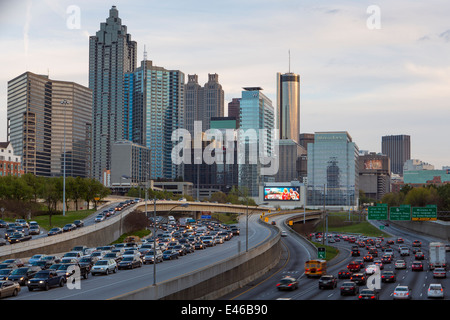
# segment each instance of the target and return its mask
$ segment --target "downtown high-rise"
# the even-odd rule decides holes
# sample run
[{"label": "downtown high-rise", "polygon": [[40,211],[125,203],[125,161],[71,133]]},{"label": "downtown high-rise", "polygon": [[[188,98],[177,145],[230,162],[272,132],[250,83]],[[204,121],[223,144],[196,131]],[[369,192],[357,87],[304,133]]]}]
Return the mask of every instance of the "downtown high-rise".
[{"label": "downtown high-rise", "polygon": [[184,127],[184,73],[178,70],[169,70],[159,66],[154,66],[151,60],[144,60],[134,72],[126,73],[124,79],[124,106],[125,114],[123,126],[124,130],[124,139],[145,146],[151,150],[149,169],[149,176],[153,179],[163,178],[172,180],[182,176],[182,167],[173,163],[171,156],[173,146],[172,133]]},{"label": "downtown high-rise", "polygon": [[92,176],[100,181],[103,172],[111,169],[111,162],[112,144],[123,139],[125,135],[124,130],[125,115],[124,104],[124,77],[125,73],[134,71],[137,63],[137,43],[131,40],[131,35],[127,33],[127,27],[123,25],[119,17],[117,8],[113,5],[109,12],[109,17],[100,24],[100,30],[96,32],[96,35],[89,38],[89,87],[92,91]]},{"label": "downtown high-rise", "polygon": [[386,155],[390,158],[391,172],[395,174],[403,175],[403,169],[404,165],[407,160],[411,159],[411,140],[409,135],[391,135],[387,136],[382,136],[382,153]]},{"label": "downtown high-rise", "polygon": [[300,128],[300,76],[293,73],[287,73],[285,74],[277,73],[277,127],[279,130],[279,139],[291,139],[298,143],[299,142]]},{"label": "downtown high-rise", "polygon": [[60,176],[64,175],[86,177],[90,176],[91,134],[92,93],[89,88],[73,82],[50,79],[47,75],[39,75],[30,72],[26,72],[8,82],[8,97],[7,116],[8,127],[7,135],[17,155],[22,157],[22,166],[25,173],[31,173],[38,176]]}]

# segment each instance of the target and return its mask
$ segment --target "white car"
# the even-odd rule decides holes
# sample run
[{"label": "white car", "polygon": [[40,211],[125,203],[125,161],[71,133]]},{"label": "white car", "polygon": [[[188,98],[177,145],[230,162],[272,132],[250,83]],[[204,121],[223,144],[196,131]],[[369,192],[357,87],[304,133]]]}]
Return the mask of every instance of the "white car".
[{"label": "white car", "polygon": [[373,264],[371,265],[369,265],[365,270],[365,271],[367,275],[371,275],[377,272],[377,270],[379,274],[379,267],[377,265]]},{"label": "white car", "polygon": [[100,222],[104,220],[105,218],[106,217],[102,214],[100,214],[96,216],[95,221],[96,222]]},{"label": "white car", "polygon": [[93,266],[91,270],[91,273],[93,276],[97,274],[103,274],[107,275],[112,272],[116,273],[118,269],[116,261],[113,259],[101,259],[96,262]]},{"label": "white car", "polygon": [[427,297],[430,298],[444,298],[444,292],[443,288],[441,284],[433,283],[429,285],[427,292]]},{"label": "white car", "polygon": [[403,260],[397,260],[395,263],[395,269],[406,269],[406,262]]},{"label": "white car", "polygon": [[435,268],[433,271],[433,277],[436,278],[446,278],[446,272],[445,268]]},{"label": "white car", "polygon": [[410,290],[408,286],[404,286],[398,285],[394,290],[393,294],[393,298],[394,300],[399,299],[411,299],[411,294]]},{"label": "white car", "polygon": [[287,236],[287,232],[285,231],[281,231],[281,237],[286,237]]}]

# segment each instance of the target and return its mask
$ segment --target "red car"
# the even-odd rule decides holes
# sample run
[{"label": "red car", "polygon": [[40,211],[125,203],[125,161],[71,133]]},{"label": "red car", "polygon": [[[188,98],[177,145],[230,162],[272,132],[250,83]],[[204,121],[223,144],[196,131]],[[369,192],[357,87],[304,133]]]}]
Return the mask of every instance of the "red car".
[{"label": "red car", "polygon": [[350,262],[347,266],[347,269],[352,272],[359,271],[360,271],[361,267],[359,263],[357,263],[354,261]]},{"label": "red car", "polygon": [[422,262],[418,261],[413,261],[412,266],[412,271],[423,271],[423,266]]}]

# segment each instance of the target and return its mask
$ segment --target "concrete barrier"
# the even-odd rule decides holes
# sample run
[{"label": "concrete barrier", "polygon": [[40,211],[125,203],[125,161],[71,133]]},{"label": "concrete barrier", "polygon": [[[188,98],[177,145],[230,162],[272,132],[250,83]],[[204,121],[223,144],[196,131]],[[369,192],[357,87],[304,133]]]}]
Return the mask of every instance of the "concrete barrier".
[{"label": "concrete barrier", "polygon": [[450,241],[450,222],[446,221],[436,220],[438,221],[390,221],[390,224],[398,226],[404,228],[413,232],[425,235],[436,237],[445,241]]},{"label": "concrete barrier", "polygon": [[[155,286],[151,285],[113,298],[112,300],[206,300],[216,299],[243,286],[259,277],[275,266],[280,261],[281,251],[280,234],[278,228],[275,228],[278,233],[275,237],[257,247],[251,249],[247,252],[243,252],[225,260],[184,275],[159,283]],[[265,223],[270,229],[275,227]]]}]

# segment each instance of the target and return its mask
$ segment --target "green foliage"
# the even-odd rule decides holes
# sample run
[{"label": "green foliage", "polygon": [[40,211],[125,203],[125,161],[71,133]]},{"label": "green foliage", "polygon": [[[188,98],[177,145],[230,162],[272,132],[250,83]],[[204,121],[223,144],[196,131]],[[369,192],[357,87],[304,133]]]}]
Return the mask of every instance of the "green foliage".
[{"label": "green foliage", "polygon": [[450,183],[437,187],[433,185],[422,187],[411,187],[410,185],[406,185],[398,192],[392,192],[385,195],[381,200],[382,203],[386,203],[389,207],[395,206],[399,206],[403,204],[408,204],[414,207],[423,207],[430,204],[437,205],[439,211],[450,211]]}]

